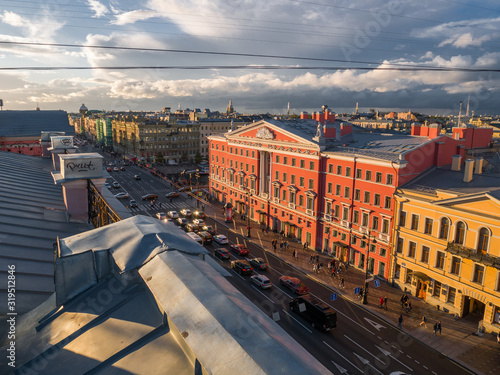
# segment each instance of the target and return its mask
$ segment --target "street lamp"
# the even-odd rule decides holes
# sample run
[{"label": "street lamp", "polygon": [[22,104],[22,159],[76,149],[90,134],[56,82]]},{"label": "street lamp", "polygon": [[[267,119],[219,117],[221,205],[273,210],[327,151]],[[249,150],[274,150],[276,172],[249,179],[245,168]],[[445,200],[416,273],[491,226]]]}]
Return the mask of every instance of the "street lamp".
[{"label": "street lamp", "polygon": [[251,237],[250,217],[250,206],[252,194],[250,192],[248,188],[245,188],[246,192],[247,200],[246,210],[247,222],[247,237]]},{"label": "street lamp", "polygon": [[200,192],[198,191],[198,187],[199,185],[198,180],[200,175],[199,174],[199,169],[196,169],[195,178],[196,176],[196,206],[198,209],[199,205],[199,196]]},{"label": "street lamp", "polygon": [[[371,235],[369,232],[368,236],[363,235],[363,239],[365,240],[368,238],[367,248],[366,253],[365,276],[365,283],[363,291],[362,301],[363,305],[368,303],[367,299],[368,291],[368,281],[367,283],[368,275],[368,263],[369,259],[370,245]],[[373,239],[373,243],[377,243],[375,239]]]}]

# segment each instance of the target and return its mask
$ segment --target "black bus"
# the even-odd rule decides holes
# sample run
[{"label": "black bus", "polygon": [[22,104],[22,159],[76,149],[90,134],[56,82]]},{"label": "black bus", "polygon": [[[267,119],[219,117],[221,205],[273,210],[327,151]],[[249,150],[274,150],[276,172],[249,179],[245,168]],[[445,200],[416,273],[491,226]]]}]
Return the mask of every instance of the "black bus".
[{"label": "black bus", "polygon": [[317,328],[326,332],[336,327],[337,316],[335,311],[327,305],[315,298],[309,295],[304,295],[291,300],[289,304],[290,309],[301,316],[306,320],[311,323],[313,327]]}]

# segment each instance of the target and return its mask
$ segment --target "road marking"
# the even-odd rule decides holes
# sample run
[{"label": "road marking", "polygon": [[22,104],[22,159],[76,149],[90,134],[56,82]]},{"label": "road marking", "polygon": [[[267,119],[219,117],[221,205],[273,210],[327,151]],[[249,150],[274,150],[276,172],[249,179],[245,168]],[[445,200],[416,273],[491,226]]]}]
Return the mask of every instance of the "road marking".
[{"label": "road marking", "polygon": [[420,362],[416,360],[414,361],[418,364],[420,364]]},{"label": "road marking", "polygon": [[372,320],[367,318],[368,317],[364,317],[365,320],[369,323],[376,329],[378,330],[376,331],[380,331],[380,328],[386,328],[386,327]]},{"label": "road marking", "polygon": [[427,371],[428,369],[428,367],[424,365],[423,366]]},{"label": "road marking", "polygon": [[283,308],[282,311],[299,324],[310,333],[312,334],[312,331],[309,329],[299,321],[291,315],[286,311]]},{"label": "road marking", "polygon": [[360,369],[345,357],[337,351],[327,343],[324,340],[323,343],[338,355],[341,357],[355,368],[362,373],[364,373],[365,372]]},{"label": "road marking", "polygon": [[390,354],[390,352],[376,345],[375,345],[383,354],[392,358],[411,371],[413,371],[413,369],[409,367],[395,357]]},{"label": "road marking", "polygon": [[409,355],[406,356],[411,359],[413,358]]},{"label": "road marking", "polygon": [[331,362],[334,364],[341,374],[346,374],[347,372],[347,370],[336,363],[332,360]]},{"label": "road marking", "polygon": [[358,346],[360,348],[366,352],[370,355],[374,357],[374,358],[382,363],[384,363],[383,361],[371,353],[366,349],[357,343],[346,335],[343,336],[345,337],[354,344]]},{"label": "road marking", "polygon": [[260,290],[255,286],[252,283],[252,287],[263,296],[273,303],[275,303],[272,299],[267,296]]}]

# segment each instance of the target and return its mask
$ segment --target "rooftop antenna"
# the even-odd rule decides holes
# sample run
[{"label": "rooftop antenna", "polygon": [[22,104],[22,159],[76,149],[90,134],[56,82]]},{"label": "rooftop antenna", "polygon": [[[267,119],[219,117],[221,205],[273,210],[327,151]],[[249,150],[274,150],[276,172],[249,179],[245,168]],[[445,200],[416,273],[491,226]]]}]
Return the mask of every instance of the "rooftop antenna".
[{"label": "rooftop antenna", "polygon": [[287,110],[287,115],[289,118],[290,114],[290,104],[288,101]]},{"label": "rooftop antenna", "polygon": [[3,99],[0,99],[0,110],[3,110]]},{"label": "rooftop antenna", "polygon": [[462,101],[460,101],[460,106],[458,120],[457,126],[460,127],[461,117],[462,105]]},{"label": "rooftop antenna", "polygon": [[469,94],[467,103],[466,114],[465,116],[468,118],[469,116],[469,108],[470,96],[470,92]]}]

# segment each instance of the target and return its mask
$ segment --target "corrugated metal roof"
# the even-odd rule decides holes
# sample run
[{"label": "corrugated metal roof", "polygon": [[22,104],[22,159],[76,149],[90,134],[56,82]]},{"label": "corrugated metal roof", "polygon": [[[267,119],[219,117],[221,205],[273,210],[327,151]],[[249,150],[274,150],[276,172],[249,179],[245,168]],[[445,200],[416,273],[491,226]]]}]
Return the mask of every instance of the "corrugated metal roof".
[{"label": "corrugated metal roof", "polygon": [[[51,174],[52,166],[51,160],[24,155],[5,152],[0,152],[0,263],[5,265],[12,264],[16,265],[17,277],[17,299],[20,313],[31,309],[37,306],[54,292],[53,271],[53,245],[59,237],[64,237],[90,229],[89,225],[78,223],[68,223],[61,187],[54,184]],[[6,312],[6,295],[7,277],[5,273],[6,267],[2,266],[0,272],[0,312]]]},{"label": "corrugated metal roof", "polygon": [[64,132],[68,135],[75,134],[74,128],[69,124],[68,115],[66,111],[59,110],[55,111],[52,110],[48,111],[8,111],[0,111],[0,137],[13,137],[17,136],[22,137],[40,137],[42,131]]}]

